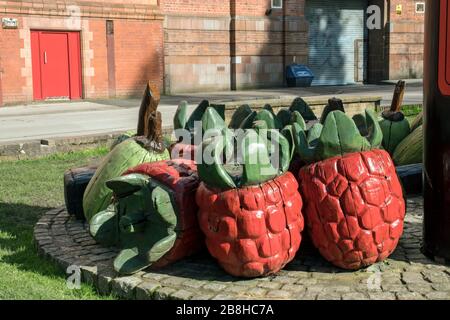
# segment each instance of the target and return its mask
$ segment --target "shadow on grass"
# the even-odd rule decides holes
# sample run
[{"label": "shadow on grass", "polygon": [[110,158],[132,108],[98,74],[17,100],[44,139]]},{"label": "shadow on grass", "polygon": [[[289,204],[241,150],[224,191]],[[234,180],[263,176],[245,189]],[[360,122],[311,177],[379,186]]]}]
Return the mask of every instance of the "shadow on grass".
[{"label": "shadow on grass", "polygon": [[22,204],[16,204],[0,203],[0,262],[11,265],[22,271],[30,271],[37,274],[45,276],[63,276],[64,274],[60,268],[55,264],[39,256],[33,242],[33,229],[35,224],[43,214],[52,209],[35,206],[30,206]]}]

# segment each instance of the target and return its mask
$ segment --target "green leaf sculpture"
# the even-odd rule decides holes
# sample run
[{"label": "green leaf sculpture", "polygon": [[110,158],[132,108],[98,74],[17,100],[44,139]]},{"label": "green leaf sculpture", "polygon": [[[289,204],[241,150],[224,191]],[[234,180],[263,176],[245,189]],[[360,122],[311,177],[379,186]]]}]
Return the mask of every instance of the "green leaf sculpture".
[{"label": "green leaf sculpture", "polygon": [[106,210],[95,215],[90,224],[90,234],[100,243],[120,246],[121,251],[114,261],[114,269],[121,274],[132,274],[148,267],[160,260],[174,246],[176,239],[177,215],[175,211],[173,195],[166,186],[147,176],[138,174],[132,174],[110,180],[106,184],[114,192],[116,201]]},{"label": "green leaf sculpture", "polygon": [[252,114],[252,110],[249,105],[246,104],[241,106],[233,113],[229,126],[230,129],[239,129],[244,120],[251,114]]},{"label": "green leaf sculpture", "polygon": [[[204,160],[197,164],[199,176],[209,186],[221,189],[230,189],[262,183],[270,180],[288,170],[291,159],[291,152],[289,142],[278,130],[268,128],[267,123],[263,120],[258,120],[254,122],[253,129],[247,129],[242,137],[231,136],[224,130],[222,134],[212,138],[205,140],[199,152],[204,152],[196,158]],[[223,156],[227,149],[231,145],[236,145],[237,149],[242,155],[242,161],[231,165],[224,163]],[[277,158],[280,161],[275,165],[270,161],[271,157],[276,152],[278,153]],[[206,154],[211,157],[205,157]]]},{"label": "green leaf sculpture", "polygon": [[369,135],[363,136],[353,120],[341,111],[333,111],[329,113],[323,125],[317,124],[307,132],[298,124],[294,124],[293,131],[294,142],[296,146],[296,151],[303,161],[310,163],[349,153],[364,151],[379,148],[382,142],[382,136],[381,129],[377,121],[376,114],[370,110],[366,110],[365,121],[365,130]]},{"label": "green leaf sculpture", "polygon": [[290,108],[288,109],[292,112],[296,111],[300,113],[305,121],[307,122],[312,121],[316,121],[318,120],[316,116],[308,104],[302,98],[298,97],[293,101]]},{"label": "green leaf sculpture", "polygon": [[[188,104],[186,101],[182,101],[179,105],[175,114],[173,121],[174,126],[175,130],[180,129],[184,129],[190,132],[191,138],[190,144],[193,144],[195,135],[199,134],[203,135],[203,131],[201,132],[195,132],[195,122],[201,122],[204,116],[208,109],[212,109],[216,111],[215,115],[217,115],[217,122],[221,122],[220,119],[224,122],[225,112],[224,106],[218,105],[210,106],[209,101],[203,100],[196,108],[189,117],[187,117],[188,111]],[[176,136],[178,142],[183,136]],[[204,131],[204,128],[203,124],[202,126]]]}]

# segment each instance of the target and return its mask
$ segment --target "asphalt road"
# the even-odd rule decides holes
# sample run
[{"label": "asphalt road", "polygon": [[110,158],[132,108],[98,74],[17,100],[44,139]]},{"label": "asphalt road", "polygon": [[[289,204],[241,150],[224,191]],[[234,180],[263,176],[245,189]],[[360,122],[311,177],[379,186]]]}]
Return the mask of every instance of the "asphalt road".
[{"label": "asphalt road", "polygon": [[[119,99],[115,100],[102,100],[55,103],[44,103],[5,107],[0,108],[0,144],[7,144],[13,142],[24,142],[32,140],[63,137],[68,137],[130,130],[136,128],[140,99]],[[227,101],[285,96],[285,95],[338,97],[343,96],[382,96],[382,105],[389,105],[391,101],[394,87],[393,83],[383,85],[365,85],[326,87],[265,89],[261,90],[237,91],[198,93],[162,97],[159,108],[163,116],[163,127],[170,127],[178,104],[182,100],[189,101],[191,110],[203,99]],[[408,84],[405,94],[404,104],[422,104],[422,87],[420,83]]]}]

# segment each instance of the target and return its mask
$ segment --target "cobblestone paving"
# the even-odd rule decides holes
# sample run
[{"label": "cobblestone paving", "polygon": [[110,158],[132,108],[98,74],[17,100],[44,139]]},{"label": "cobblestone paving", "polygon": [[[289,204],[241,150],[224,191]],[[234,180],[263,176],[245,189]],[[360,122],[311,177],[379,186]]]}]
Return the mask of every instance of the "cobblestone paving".
[{"label": "cobblestone paving", "polygon": [[206,252],[182,261],[160,271],[149,271],[126,277],[118,277],[112,268],[112,260],[118,252],[113,248],[104,248],[97,244],[88,234],[86,224],[75,220],[67,214],[64,208],[55,209],[44,215],[35,227],[35,240],[39,253],[55,261],[65,269],[70,265],[80,266],[82,281],[94,285],[101,294],[112,294],[125,299],[217,299],[303,299],[307,300],[326,299],[346,300],[363,299],[390,299],[394,300],[423,299],[450,299],[450,267],[437,264],[423,256],[420,251],[420,244],[422,233],[422,198],[412,198],[407,201],[408,210],[404,234],[397,249],[391,257],[386,261],[356,272],[348,272],[333,267],[312,250],[304,249],[295,260],[275,276],[249,280],[238,279],[224,273]]}]

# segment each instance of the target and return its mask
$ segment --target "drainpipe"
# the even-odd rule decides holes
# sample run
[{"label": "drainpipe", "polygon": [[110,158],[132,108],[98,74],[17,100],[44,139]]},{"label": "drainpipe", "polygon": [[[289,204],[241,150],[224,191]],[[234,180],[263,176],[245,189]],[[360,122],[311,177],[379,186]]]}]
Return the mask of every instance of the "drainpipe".
[{"label": "drainpipe", "polygon": [[384,59],[385,63],[384,78],[386,79],[390,79],[390,44],[391,32],[393,25],[392,27],[391,16],[391,2],[390,0],[386,0],[385,2],[384,19],[385,19],[387,28],[384,29]]},{"label": "drainpipe", "polygon": [[237,0],[230,0],[230,20],[229,33],[230,41],[229,46],[230,44],[230,90],[237,90],[237,70],[236,47],[236,26],[237,4]]}]

